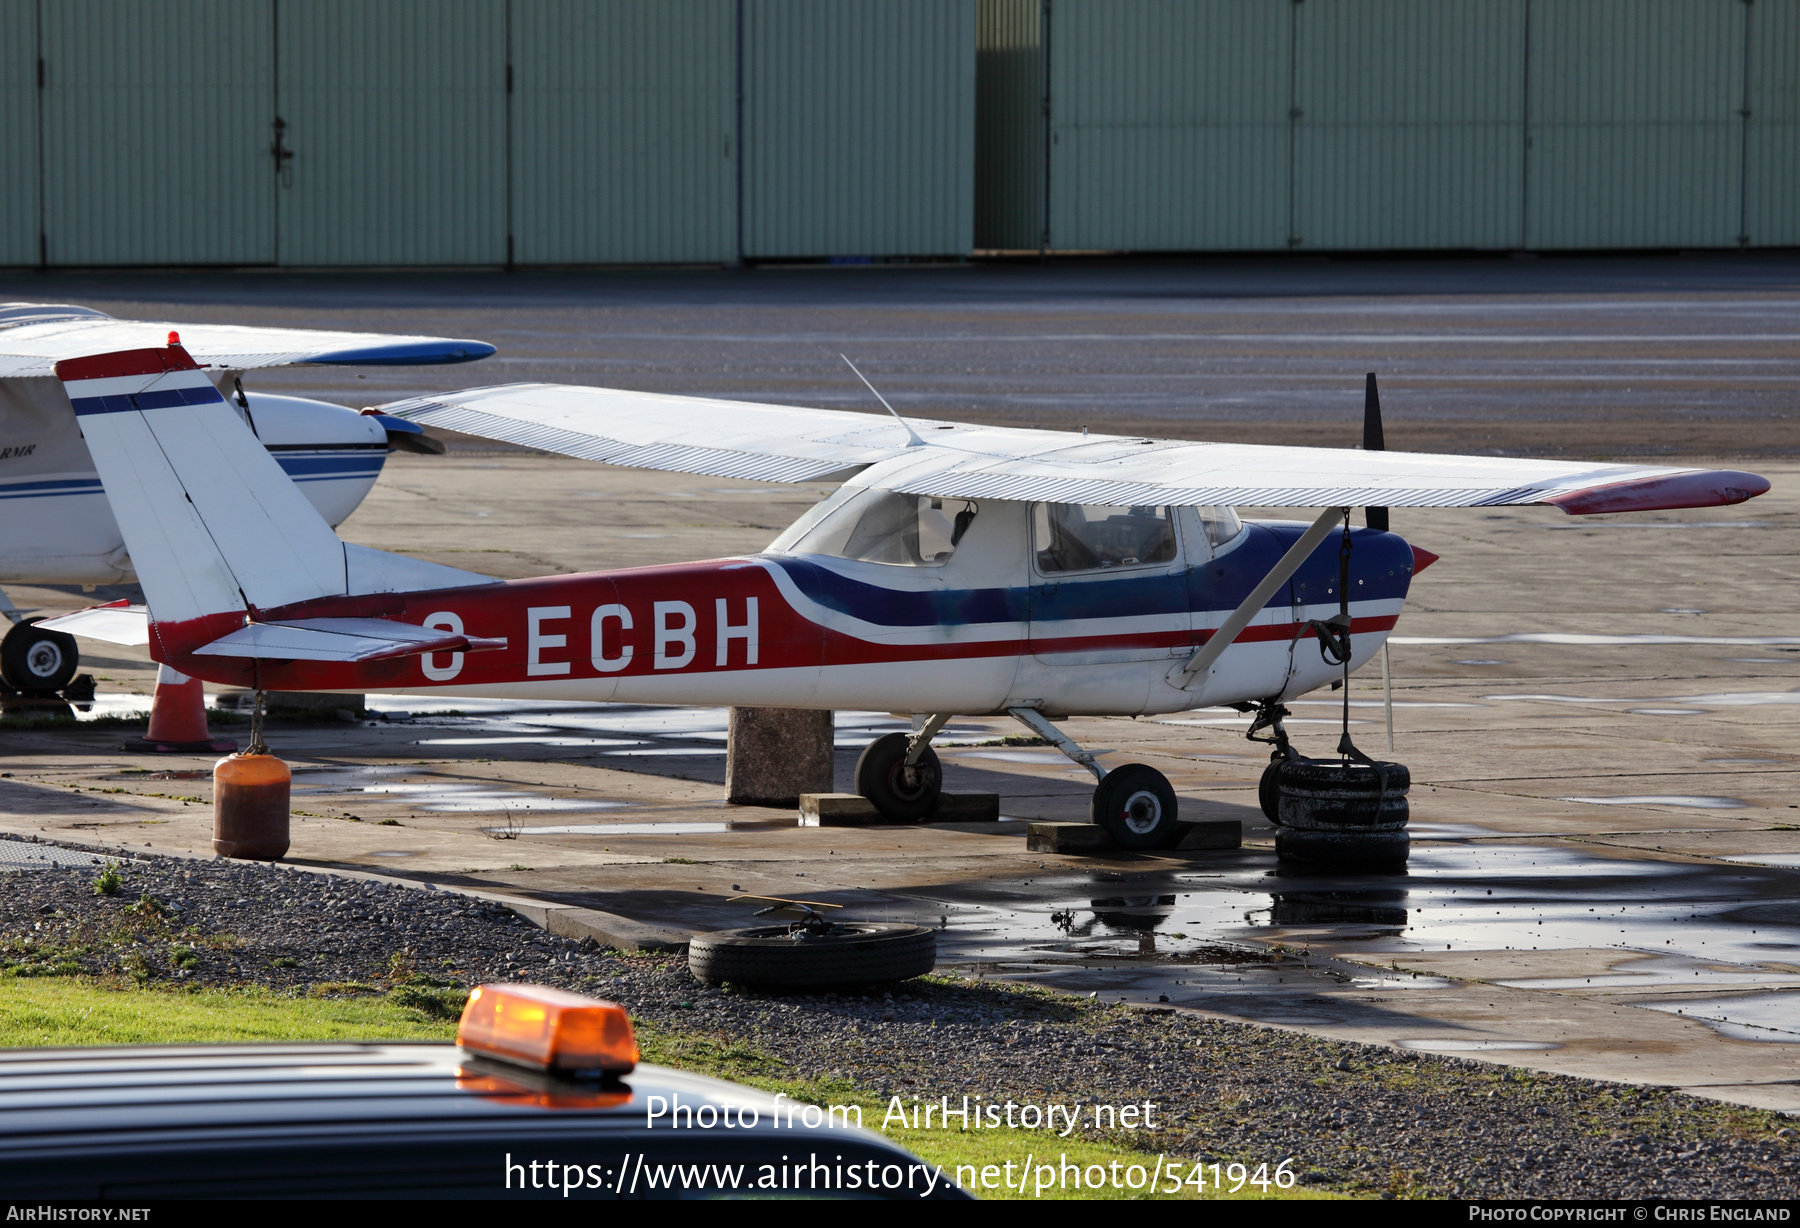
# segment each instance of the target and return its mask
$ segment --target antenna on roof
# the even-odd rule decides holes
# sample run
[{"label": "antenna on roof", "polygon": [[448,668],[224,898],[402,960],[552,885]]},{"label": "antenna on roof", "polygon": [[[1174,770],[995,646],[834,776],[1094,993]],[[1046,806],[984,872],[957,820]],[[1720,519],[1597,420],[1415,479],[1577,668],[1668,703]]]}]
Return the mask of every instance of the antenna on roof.
[{"label": "antenna on roof", "polygon": [[909,438],[909,446],[922,446],[926,443],[882,396],[846,355],[840,353],[840,356],[877,399],[902,426],[906,431]]}]

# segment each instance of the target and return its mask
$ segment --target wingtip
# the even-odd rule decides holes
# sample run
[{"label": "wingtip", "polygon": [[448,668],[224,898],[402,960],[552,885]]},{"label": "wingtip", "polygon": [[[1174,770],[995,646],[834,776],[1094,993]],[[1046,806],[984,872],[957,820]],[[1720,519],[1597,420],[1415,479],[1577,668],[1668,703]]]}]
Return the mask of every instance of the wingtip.
[{"label": "wingtip", "polygon": [[1649,478],[1635,479],[1572,491],[1541,500],[1573,515],[1652,511],[1734,505],[1766,493],[1771,488],[1768,480],[1759,475],[1738,470],[1698,470]]}]

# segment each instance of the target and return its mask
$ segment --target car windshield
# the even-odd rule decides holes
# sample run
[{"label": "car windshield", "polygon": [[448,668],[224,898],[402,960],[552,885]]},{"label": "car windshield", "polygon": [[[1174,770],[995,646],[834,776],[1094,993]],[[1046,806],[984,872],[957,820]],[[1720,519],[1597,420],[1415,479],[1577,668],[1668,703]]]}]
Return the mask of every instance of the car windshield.
[{"label": "car windshield", "polygon": [[1037,564],[1040,572],[1055,573],[1173,562],[1178,553],[1171,509],[1165,506],[1116,506],[1049,503],[1034,505],[1033,514]]},{"label": "car windshield", "polygon": [[977,516],[978,506],[972,501],[866,490],[843,490],[812,509],[770,545],[771,552],[823,555],[898,566],[941,566],[949,559]]}]

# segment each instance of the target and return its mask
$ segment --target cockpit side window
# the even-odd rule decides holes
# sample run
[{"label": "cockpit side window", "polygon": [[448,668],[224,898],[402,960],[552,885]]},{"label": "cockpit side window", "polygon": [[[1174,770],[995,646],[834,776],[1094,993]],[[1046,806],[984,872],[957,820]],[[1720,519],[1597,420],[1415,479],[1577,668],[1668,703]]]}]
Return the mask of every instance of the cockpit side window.
[{"label": "cockpit side window", "polygon": [[900,494],[877,490],[841,491],[812,510],[770,546],[772,552],[821,555],[899,566],[940,566],[948,561],[976,518],[979,506],[972,501]]},{"label": "cockpit side window", "polygon": [[1034,541],[1038,570],[1046,574],[1168,563],[1176,560],[1177,541],[1171,508],[1164,506],[1118,506],[1041,503],[1033,506]]},{"label": "cockpit side window", "polygon": [[1242,521],[1235,509],[1228,506],[1201,506],[1196,509],[1202,528],[1215,551],[1237,537],[1243,530]]}]

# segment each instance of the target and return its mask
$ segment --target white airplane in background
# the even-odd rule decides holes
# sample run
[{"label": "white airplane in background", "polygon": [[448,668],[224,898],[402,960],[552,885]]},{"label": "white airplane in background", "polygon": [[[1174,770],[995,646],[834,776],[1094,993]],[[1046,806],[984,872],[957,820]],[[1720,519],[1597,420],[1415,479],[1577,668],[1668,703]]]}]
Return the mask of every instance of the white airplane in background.
[{"label": "white airplane in background", "polygon": [[[0,303],[0,584],[91,585],[129,583],[136,578],[126,541],[53,366],[60,359],[110,349],[166,344],[178,337],[240,418],[327,523],[335,527],[352,513],[374,485],[389,450],[442,451],[417,425],[317,400],[244,391],[244,372],[292,364],[419,365],[467,362],[491,355],[495,347],[482,342],[418,336],[119,320],[90,308],[69,305]],[[23,619],[1,591],[0,610],[14,623],[0,644],[0,677],[12,691],[55,692],[75,677],[79,658],[74,640]]]}]

